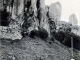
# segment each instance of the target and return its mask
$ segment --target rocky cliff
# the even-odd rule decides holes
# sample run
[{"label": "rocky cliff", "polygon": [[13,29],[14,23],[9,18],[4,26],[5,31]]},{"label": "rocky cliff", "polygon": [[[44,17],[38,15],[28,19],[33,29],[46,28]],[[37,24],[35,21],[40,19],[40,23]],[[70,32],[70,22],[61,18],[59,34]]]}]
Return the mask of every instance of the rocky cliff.
[{"label": "rocky cliff", "polygon": [[[54,3],[49,6],[45,6],[45,0],[0,0],[0,7],[1,5],[0,12],[0,60],[70,60],[72,58],[71,47],[71,36],[73,37],[74,43],[74,56],[73,58],[77,59],[75,60],[80,60],[80,56],[79,52],[80,48],[80,37],[78,33],[79,33],[79,29],[75,28],[74,27],[73,25],[65,22],[60,22],[60,25],[59,23],[61,16],[61,10],[62,8],[60,3],[58,2]],[[76,17],[72,15],[71,19],[73,20],[72,17]],[[77,33],[74,32],[74,28],[75,29]],[[58,26],[58,30],[57,28]],[[76,47],[77,45],[77,49]]]}]

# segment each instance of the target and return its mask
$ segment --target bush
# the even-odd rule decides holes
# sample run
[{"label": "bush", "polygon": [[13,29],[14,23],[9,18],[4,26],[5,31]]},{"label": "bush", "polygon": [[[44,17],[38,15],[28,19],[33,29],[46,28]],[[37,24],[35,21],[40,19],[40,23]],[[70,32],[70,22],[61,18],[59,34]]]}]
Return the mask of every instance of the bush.
[{"label": "bush", "polygon": [[38,37],[39,35],[39,31],[36,30],[32,30],[29,35],[32,39],[33,38],[36,36]]},{"label": "bush", "polygon": [[45,39],[48,37],[48,33],[44,28],[40,28],[39,31],[40,38]]}]

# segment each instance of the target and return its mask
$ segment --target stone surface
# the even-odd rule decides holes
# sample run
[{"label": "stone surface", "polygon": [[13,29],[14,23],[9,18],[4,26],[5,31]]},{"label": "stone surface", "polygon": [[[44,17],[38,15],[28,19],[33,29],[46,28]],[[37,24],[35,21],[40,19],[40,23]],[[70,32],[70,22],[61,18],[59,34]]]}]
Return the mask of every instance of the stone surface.
[{"label": "stone surface", "polygon": [[8,27],[0,26],[0,39],[3,39],[1,38],[6,39],[11,39],[12,40],[21,39],[22,37],[21,32],[20,34],[21,30],[19,29],[15,29],[19,26],[14,25],[13,27]]},{"label": "stone surface", "polygon": [[[35,0],[37,1],[34,0],[30,2],[32,3],[31,4],[27,11],[29,10],[29,12],[26,12],[26,17],[27,17],[23,25],[24,26],[25,26],[27,31],[29,32],[35,29],[38,30],[40,28],[38,27],[43,28],[49,33],[47,34],[50,34],[50,30],[48,20],[46,16],[45,7],[45,1],[43,0]],[[32,13],[31,14],[31,12],[32,12]],[[27,15],[28,14],[30,15]],[[27,26],[26,27],[26,25],[27,25]]]},{"label": "stone surface", "polygon": [[[13,5],[11,12],[12,14],[11,18],[14,19],[16,19],[18,17],[16,16],[23,15],[24,9],[24,0],[14,0]],[[21,7],[22,7],[22,8],[21,9]]]},{"label": "stone surface", "polygon": [[78,21],[76,16],[77,15],[73,14],[69,17],[69,23],[71,23],[73,25],[78,25]]},{"label": "stone surface", "polygon": [[54,22],[55,20],[56,25],[58,20],[59,21],[61,18],[61,13],[62,7],[60,3],[58,2],[54,3],[52,3],[49,7],[49,18],[51,18]]},{"label": "stone surface", "polygon": [[46,15],[46,13],[45,9],[46,11],[45,6],[45,0],[40,0],[40,19],[41,17],[40,22],[40,27],[43,28],[48,32],[50,38],[50,28],[48,19]]}]

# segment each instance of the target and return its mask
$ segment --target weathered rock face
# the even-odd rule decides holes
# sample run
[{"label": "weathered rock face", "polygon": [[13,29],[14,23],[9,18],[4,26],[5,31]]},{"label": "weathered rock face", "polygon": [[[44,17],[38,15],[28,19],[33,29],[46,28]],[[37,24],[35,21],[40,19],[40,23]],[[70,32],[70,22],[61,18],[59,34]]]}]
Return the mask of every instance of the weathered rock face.
[{"label": "weathered rock face", "polygon": [[51,18],[54,22],[55,20],[56,25],[58,20],[59,22],[61,15],[61,10],[62,8],[60,3],[58,2],[54,3],[49,6],[49,18]]},{"label": "weathered rock face", "polygon": [[36,3],[37,5],[37,0],[26,0],[25,4],[25,8],[23,9],[25,9],[24,14],[25,12],[25,21],[23,25],[24,25],[28,32],[29,32],[35,29],[38,30],[39,22],[38,18],[37,17],[38,13],[37,15],[37,8]]},{"label": "weathered rock face", "polygon": [[[56,26],[54,25],[56,25],[58,20],[60,19],[61,13],[61,6],[59,2],[55,3],[50,5],[50,7],[46,6],[45,5],[45,0],[11,0],[5,3],[8,3],[7,7],[7,11],[11,13],[10,14],[12,15],[8,16],[19,23],[15,24],[19,26],[17,27],[22,28],[18,25],[21,25],[22,26],[23,24],[23,29],[25,29],[25,31],[29,33],[33,30],[39,30],[39,28],[42,28],[47,31],[48,35],[49,38],[50,36],[50,29],[55,29]],[[10,25],[8,26],[10,26],[14,25],[10,23]],[[51,19],[49,22],[49,17]],[[25,18],[22,18],[23,17]],[[53,22],[55,23],[52,23]]]},{"label": "weathered rock face", "polygon": [[14,0],[13,2],[12,13],[12,17],[10,18],[15,19],[17,18],[17,16],[25,14],[23,13],[24,9],[24,0]]},{"label": "weathered rock face", "polygon": [[73,25],[77,25],[78,23],[78,21],[75,14],[72,14],[69,18],[69,22]]},{"label": "weathered rock face", "polygon": [[53,33],[57,31],[56,30],[59,24],[57,23],[60,21],[61,15],[61,10],[62,8],[60,3],[58,2],[51,4],[49,7],[47,15],[48,17],[50,28],[50,32],[51,38],[53,38],[52,35],[56,33]]},{"label": "weathered rock face", "polygon": [[[24,4],[24,0],[0,0],[2,1],[1,6],[2,6],[1,9],[4,9],[4,7],[7,11],[8,12],[10,13],[10,17],[13,19],[16,19],[18,15],[22,15],[21,14],[23,15]],[[21,9],[21,7],[22,7],[22,8]]]},{"label": "weathered rock face", "polygon": [[40,22],[40,27],[44,28],[48,33],[50,36],[50,31],[48,18],[47,18],[45,10],[45,0],[40,0],[40,19],[41,17]]},{"label": "weathered rock face", "polygon": [[[11,40],[20,39],[23,37],[21,36],[21,27],[23,23],[23,19],[22,16],[23,16],[24,0],[1,0],[2,1],[2,8],[0,9],[1,10],[1,12],[5,11],[5,13],[1,13],[1,20],[0,21],[1,21],[1,29],[0,30],[2,30],[0,31],[1,33],[0,33],[1,37],[0,37],[0,40],[1,38],[4,38],[4,39],[11,39]],[[6,28],[4,26],[6,26]],[[4,18],[6,18],[4,19]],[[9,30],[11,30],[9,31]],[[21,8],[22,7],[22,8]],[[8,22],[8,23],[7,22]],[[7,24],[6,23],[7,23]],[[3,27],[2,27],[3,26]],[[3,31],[3,32],[2,31]]]},{"label": "weathered rock face", "polygon": [[19,27],[20,26],[14,25],[15,26],[8,27],[4,27],[0,26],[0,39],[4,38],[2,39],[8,39],[12,40],[21,39],[22,37],[21,32],[20,34],[21,31]]},{"label": "weathered rock face", "polygon": [[38,17],[37,16],[37,0],[32,0],[31,3],[32,11],[34,11],[34,16]]},{"label": "weathered rock face", "polygon": [[78,26],[77,27],[78,22],[77,18],[75,14],[72,14],[69,18],[69,23],[73,24],[72,25],[72,31],[70,31],[76,35],[80,36],[80,30]]},{"label": "weathered rock face", "polygon": [[[47,34],[50,34],[50,30],[48,20],[46,16],[45,9],[45,0],[32,0],[34,1],[31,0],[31,4],[27,9],[25,12],[27,13],[25,13],[27,18],[27,20],[26,18],[24,24],[29,32],[35,29],[38,30],[38,27],[43,28],[49,33]],[[26,12],[27,11],[29,12]],[[27,14],[28,14],[28,15],[27,16]],[[26,25],[27,25],[27,26],[26,27]]]},{"label": "weathered rock face", "polygon": [[46,17],[46,21],[45,25],[47,22],[47,27],[46,27],[48,32],[49,38],[50,36],[50,26],[49,15],[49,6],[45,6],[45,11]]},{"label": "weathered rock face", "polygon": [[49,18],[49,6],[46,5],[45,8],[45,12],[48,18]]}]

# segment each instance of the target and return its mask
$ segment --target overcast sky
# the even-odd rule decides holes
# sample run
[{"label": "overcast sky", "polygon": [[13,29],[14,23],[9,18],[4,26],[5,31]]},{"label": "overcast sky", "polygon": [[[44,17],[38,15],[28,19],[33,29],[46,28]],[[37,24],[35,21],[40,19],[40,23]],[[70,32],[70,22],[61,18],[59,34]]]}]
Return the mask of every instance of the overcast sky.
[{"label": "overcast sky", "polygon": [[61,3],[62,7],[62,15],[61,20],[64,21],[68,22],[69,20],[69,16],[74,13],[76,16],[78,20],[78,24],[80,27],[80,0],[45,0],[45,4],[48,5],[50,5],[52,3],[58,2],[57,1]]}]

